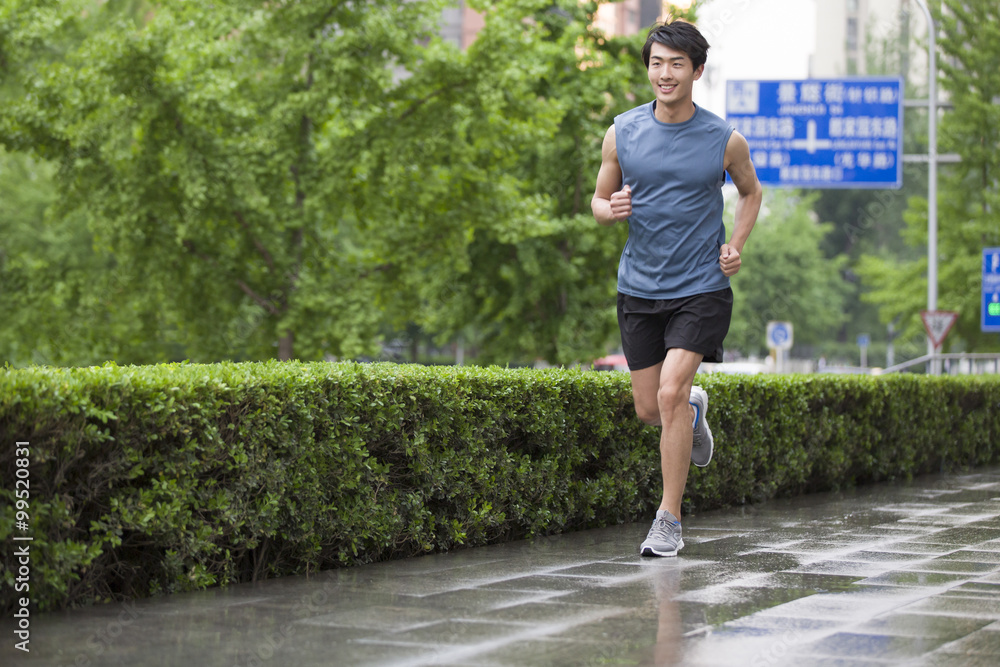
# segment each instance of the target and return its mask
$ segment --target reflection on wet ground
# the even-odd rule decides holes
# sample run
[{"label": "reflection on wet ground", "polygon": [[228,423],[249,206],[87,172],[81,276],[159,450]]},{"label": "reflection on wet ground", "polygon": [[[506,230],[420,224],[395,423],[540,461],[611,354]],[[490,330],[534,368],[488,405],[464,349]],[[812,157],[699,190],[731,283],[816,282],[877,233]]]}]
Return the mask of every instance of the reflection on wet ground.
[{"label": "reflection on wet ground", "polygon": [[34,617],[30,655],[14,650],[8,618],[0,626],[7,638],[0,650],[3,665],[284,666],[402,666],[753,665],[852,665],[857,664],[1000,665],[1000,468],[966,474],[923,478],[907,485],[880,485],[838,494],[823,494],[685,517],[685,548],[677,559],[641,559],[637,550],[649,525],[641,523],[247,585]]}]

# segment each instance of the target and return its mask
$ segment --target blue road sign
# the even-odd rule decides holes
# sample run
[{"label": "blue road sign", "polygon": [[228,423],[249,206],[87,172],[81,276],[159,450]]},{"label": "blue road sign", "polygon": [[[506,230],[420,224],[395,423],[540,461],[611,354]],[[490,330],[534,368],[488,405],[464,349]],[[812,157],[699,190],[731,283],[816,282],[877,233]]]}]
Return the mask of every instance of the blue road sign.
[{"label": "blue road sign", "polygon": [[1000,332],[1000,247],[983,248],[982,294],[981,329],[984,332]]},{"label": "blue road sign", "polygon": [[793,338],[793,325],[789,322],[785,322],[774,321],[768,322],[766,332],[767,346],[771,349],[786,350],[792,348]]},{"label": "blue road sign", "polygon": [[860,347],[869,347],[871,340],[869,334],[859,334],[857,337],[857,345]]},{"label": "blue road sign", "polygon": [[866,77],[839,79],[752,81],[728,81],[727,86],[727,119],[748,141],[759,180],[766,185],[811,188],[900,188],[902,184],[902,149],[903,91],[900,78]]}]

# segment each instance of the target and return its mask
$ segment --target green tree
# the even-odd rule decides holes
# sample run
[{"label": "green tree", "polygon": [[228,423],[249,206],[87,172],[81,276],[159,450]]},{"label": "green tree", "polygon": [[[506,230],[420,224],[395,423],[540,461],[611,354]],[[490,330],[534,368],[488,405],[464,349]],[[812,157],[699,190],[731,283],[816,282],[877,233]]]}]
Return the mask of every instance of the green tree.
[{"label": "green tree", "polygon": [[[959,311],[959,319],[946,342],[946,349],[1000,350],[998,337],[980,332],[980,286],[981,248],[1000,244],[1000,109],[995,102],[1000,98],[1000,6],[989,0],[947,0],[934,12],[939,29],[939,84],[955,107],[941,118],[939,152],[960,154],[961,163],[941,166],[938,203],[938,308]],[[898,319],[904,327],[903,336],[912,340],[921,334],[919,311],[926,307],[927,277],[927,258],[908,260],[867,257],[858,266],[865,283],[874,287],[866,298],[878,305],[883,322]],[[904,238],[914,248],[927,248],[927,199],[912,197],[905,218],[907,228]]]},{"label": "green tree", "polygon": [[[461,306],[446,312],[462,317],[442,329],[454,334],[465,322],[470,324],[484,361],[544,359],[552,363],[587,362],[619,343],[615,307],[618,259],[627,234],[626,224],[604,229],[595,223],[590,208],[603,137],[616,115],[652,98],[640,53],[646,34],[614,38],[592,27],[598,3],[561,2],[513,5],[513,10],[489,15],[485,31],[469,51],[474,58],[480,45],[497,53],[511,50],[491,43],[491,30],[523,32],[525,15],[530,15],[535,38],[530,49],[522,48],[519,65],[532,72],[528,96],[546,100],[554,115],[547,135],[520,147],[513,169],[531,199],[524,227],[505,226],[478,230],[469,248],[471,272],[447,282],[438,292]],[[677,15],[694,21],[696,5]]]},{"label": "green tree", "polygon": [[[460,306],[446,312],[452,319],[441,330],[452,333],[469,323],[483,361],[544,359],[552,363],[586,361],[603,355],[617,336],[615,304],[617,262],[626,228],[610,230],[597,226],[590,211],[590,200],[600,160],[600,141],[614,117],[648,95],[639,52],[642,43],[636,36],[611,38],[589,27],[598,5],[564,1],[555,5],[537,4],[532,14],[537,35],[532,50],[523,52],[519,64],[532,72],[525,95],[546,100],[553,117],[547,134],[520,147],[510,168],[532,204],[520,228],[509,225],[478,229],[469,247],[470,272],[445,284],[443,294]],[[514,7],[514,11],[490,15],[485,30],[469,50],[470,58],[482,58],[481,49],[498,53],[511,50],[495,43],[496,36],[523,31],[524,7]]]},{"label": "green tree", "polygon": [[[399,234],[388,237],[377,253],[392,270],[381,273],[382,307],[395,317],[389,321],[402,332],[413,322],[442,341],[469,334],[485,360],[507,361],[543,356],[558,362],[566,358],[540,343],[534,332],[540,320],[565,321],[565,313],[550,312],[537,301],[535,286],[520,279],[531,260],[522,250],[540,241],[535,254],[547,277],[554,277],[551,256],[553,230],[558,229],[546,191],[522,169],[526,156],[534,155],[558,133],[566,102],[538,83],[568,61],[559,48],[573,54],[573,42],[558,41],[546,20],[526,21],[525,17],[547,18],[555,8],[546,2],[470,3],[485,14],[485,27],[465,52],[441,40],[431,40],[420,65],[403,84],[414,93],[415,102],[404,110],[407,118],[432,138],[430,144],[409,144],[397,127],[383,128],[386,141],[403,152],[404,160],[383,166],[390,173],[417,165],[427,177],[415,184],[393,176],[363,198],[385,200],[378,194],[400,189],[400,197],[412,197],[415,186],[435,213],[424,226],[407,225],[402,240]],[[448,245],[449,253],[428,256],[426,245]],[[413,216],[413,211],[399,211],[390,214]]]},{"label": "green tree", "polygon": [[[111,256],[96,249],[82,213],[59,207],[58,164],[45,158],[48,149],[41,145],[34,155],[6,151],[0,145],[0,307],[5,315],[0,321],[0,360],[12,363],[93,364],[112,357],[123,361],[158,360],[168,355],[161,342],[158,313],[143,308],[143,300],[135,290],[125,289],[128,275]],[[63,24],[59,40],[48,39],[49,23],[56,22],[58,12],[51,7],[34,10],[21,3],[5,3],[0,12],[0,95],[4,100],[31,99],[34,94],[27,86],[37,74],[37,62],[59,61],[85,41],[86,30],[79,20]],[[142,10],[138,2],[117,2],[117,12],[134,16]],[[80,12],[96,8],[94,2],[76,5]]]},{"label": "green tree", "polygon": [[[909,198],[927,192],[927,165],[910,163],[903,165],[902,187],[898,189],[844,189],[820,190],[815,209],[820,219],[830,221],[834,226],[823,242],[825,256],[832,258],[844,255],[850,258],[843,271],[843,278],[848,284],[848,292],[844,306],[847,318],[835,337],[844,345],[840,347],[854,350],[854,337],[860,333],[871,333],[876,342],[883,337],[877,334],[883,329],[877,308],[863,298],[866,288],[856,270],[861,256],[889,257],[896,259],[915,260],[920,258],[921,251],[906,244],[902,234],[905,229],[904,215]],[[865,47],[866,73],[870,75],[899,76],[903,79],[905,99],[926,98],[926,85],[921,86],[910,77],[911,53],[920,49],[910,37],[912,17],[908,11],[901,11],[898,22],[879,24],[880,32],[867,34]],[[926,110],[921,108],[904,108],[903,145],[905,153],[927,153]]]},{"label": "green tree", "polygon": [[[0,145],[53,167],[50,222],[76,234],[64,243],[89,248],[94,260],[74,272],[88,338],[103,342],[86,353],[53,358],[58,362],[109,357],[147,362],[180,354],[193,359],[350,356],[375,350],[379,330],[416,323],[446,339],[472,327],[493,359],[539,355],[560,362],[602,351],[614,329],[607,305],[613,292],[614,237],[599,234],[586,212],[602,129],[625,104],[636,80],[636,40],[609,40],[584,28],[595,6],[520,0],[472,3],[486,16],[486,28],[466,53],[434,36],[440,3],[387,0],[333,5],[316,0],[264,4],[233,0],[206,5],[168,0],[148,6],[135,2],[13,0],[5,3],[0,58],[12,102],[0,111]],[[46,318],[18,301],[26,330]],[[65,330],[52,330],[44,343],[65,350]],[[110,316],[117,325],[103,330],[88,326]],[[113,272],[113,289],[92,277]],[[53,262],[66,267],[53,245]]]},{"label": "green tree", "polygon": [[159,360],[170,355],[162,343],[157,314],[144,309],[140,291],[128,287],[130,273],[106,253],[95,251],[92,237],[81,214],[58,215],[53,164],[21,154],[7,154],[0,147],[0,307],[6,315],[0,322],[0,360],[18,365],[30,363],[65,364],[96,364],[112,357],[123,362]]},{"label": "green tree", "polygon": [[[817,196],[803,196],[793,191],[768,188],[757,223],[746,246],[742,269],[732,280],[735,301],[733,319],[725,345],[749,355],[764,353],[767,322],[773,320],[793,322],[795,345],[816,344],[828,339],[831,331],[837,331],[845,317],[843,306],[848,287],[841,279],[840,273],[847,261],[847,257],[826,258],[822,250],[823,241],[833,228],[832,224],[819,222],[812,210]],[[727,225],[730,231],[733,223],[731,210],[727,215]]]},{"label": "green tree", "polygon": [[[526,79],[506,52],[475,59],[456,59],[456,50],[430,38],[439,4],[385,1],[351,6],[314,2],[261,6],[233,1],[208,7],[178,2],[161,3],[139,23],[112,6],[78,2],[55,10],[42,3],[18,2],[4,52],[36,54],[21,73],[26,94],[4,116],[3,139],[8,146],[46,156],[60,165],[58,187],[63,215],[83,214],[100,247],[114,256],[124,285],[138,292],[191,358],[212,359],[241,353],[250,357],[359,353],[374,348],[375,331],[384,318],[410,315],[420,272],[461,269],[470,221],[489,228],[506,213],[517,222],[526,208],[508,172],[513,153],[491,137],[503,137],[515,149],[551,115],[517,94],[517,79]],[[35,43],[64,46],[58,57],[45,57],[51,49],[28,49]],[[523,35],[517,34],[503,46],[522,48]]]},{"label": "green tree", "polygon": [[[4,74],[17,92],[0,112],[0,141],[8,150],[53,165],[50,221],[75,232],[72,242],[90,248],[94,260],[74,273],[88,324],[111,318],[112,327],[87,330],[88,352],[54,358],[61,363],[107,357],[129,360],[350,356],[376,351],[380,331],[423,330],[443,341],[464,335],[492,361],[544,358],[557,364],[601,355],[616,336],[613,305],[616,266],[625,228],[609,231],[594,225],[588,208],[604,131],[615,115],[649,96],[638,53],[642,37],[609,38],[587,27],[597,6],[566,0],[482,0],[469,4],[483,13],[486,25],[471,48],[462,51],[434,35],[441,3],[388,0],[332,5],[315,0],[266,4],[229,0],[208,6],[176,0],[158,3],[73,1],[55,6],[36,0],[10,0],[0,38]],[[50,348],[64,344],[59,329],[48,333]],[[28,325],[43,318],[19,305]],[[86,278],[111,275],[114,288]]]},{"label": "green tree", "polygon": [[[371,347],[377,320],[374,274],[385,269],[369,236],[399,233],[412,219],[393,218],[360,196],[366,180],[391,178],[368,170],[379,158],[372,149],[389,147],[370,128],[393,123],[418,97],[392,76],[392,68],[422,50],[417,41],[431,35],[435,3],[386,2],[339,4],[308,2],[289,4],[162,2],[138,24],[109,4],[10,2],[12,28],[4,35],[3,54],[33,53],[36,58],[17,71],[24,92],[0,117],[0,138],[10,150],[31,151],[58,164],[58,191],[63,213],[81,212],[100,247],[113,253],[124,285],[138,294],[192,359],[229,357],[242,348],[249,357],[294,356],[297,335],[299,356],[316,356],[327,350],[354,352]],[[74,45],[55,58],[32,45]],[[416,168],[406,182],[421,178]],[[86,36],[73,42],[68,33]]]}]

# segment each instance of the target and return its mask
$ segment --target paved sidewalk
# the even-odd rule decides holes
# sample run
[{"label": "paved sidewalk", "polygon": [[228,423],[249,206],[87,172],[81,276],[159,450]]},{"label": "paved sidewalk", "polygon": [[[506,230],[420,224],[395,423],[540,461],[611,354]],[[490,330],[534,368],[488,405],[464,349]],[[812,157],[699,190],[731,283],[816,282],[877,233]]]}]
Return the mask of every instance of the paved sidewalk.
[{"label": "paved sidewalk", "polygon": [[31,654],[14,650],[9,618],[3,621],[2,665],[282,666],[417,666],[738,665],[1000,665],[1000,467],[959,475],[927,477],[906,485],[883,485],[701,514],[685,518],[685,547],[675,559],[644,559],[637,556],[648,522],[374,565],[184,595],[36,616],[32,622]]}]

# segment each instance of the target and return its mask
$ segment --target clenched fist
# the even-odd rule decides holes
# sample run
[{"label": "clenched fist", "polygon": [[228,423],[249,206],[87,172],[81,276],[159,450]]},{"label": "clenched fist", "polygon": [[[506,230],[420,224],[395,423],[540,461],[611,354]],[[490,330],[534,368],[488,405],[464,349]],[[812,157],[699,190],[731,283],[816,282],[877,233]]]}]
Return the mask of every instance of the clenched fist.
[{"label": "clenched fist", "polygon": [[720,249],[720,266],[722,271],[725,276],[730,277],[736,274],[739,270],[741,266],[741,262],[740,253],[733,247],[728,244],[723,244]]},{"label": "clenched fist", "polygon": [[625,185],[623,189],[612,194],[610,198],[610,208],[612,217],[616,220],[624,220],[631,216],[632,211],[631,198],[631,189],[629,185]]}]

